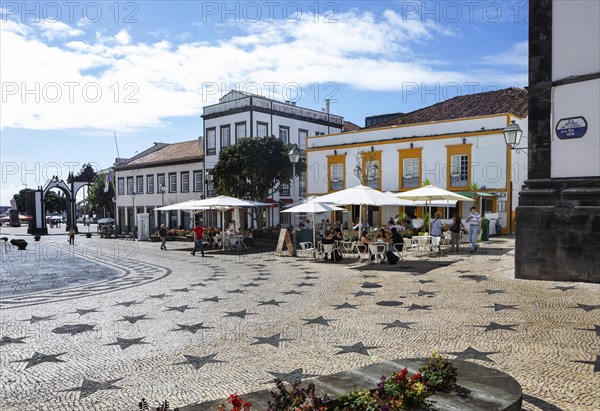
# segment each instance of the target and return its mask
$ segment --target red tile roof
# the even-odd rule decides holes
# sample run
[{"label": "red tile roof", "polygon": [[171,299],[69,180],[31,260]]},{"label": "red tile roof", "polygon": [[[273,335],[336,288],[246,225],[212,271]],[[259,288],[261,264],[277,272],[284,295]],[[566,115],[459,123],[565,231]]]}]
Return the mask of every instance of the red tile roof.
[{"label": "red tile roof", "polygon": [[518,88],[509,88],[501,90],[467,95],[458,96],[442,102],[398,116],[398,117],[378,123],[364,128],[373,128],[388,127],[396,125],[414,124],[462,118],[477,117],[489,115],[510,113],[522,117],[526,117],[528,112],[528,95],[527,90]]},{"label": "red tile roof", "polygon": [[169,163],[180,161],[195,160],[200,161],[203,154],[199,140],[194,140],[177,143],[167,144],[162,148],[151,152],[132,161],[127,163],[127,166],[139,166],[152,164]]}]

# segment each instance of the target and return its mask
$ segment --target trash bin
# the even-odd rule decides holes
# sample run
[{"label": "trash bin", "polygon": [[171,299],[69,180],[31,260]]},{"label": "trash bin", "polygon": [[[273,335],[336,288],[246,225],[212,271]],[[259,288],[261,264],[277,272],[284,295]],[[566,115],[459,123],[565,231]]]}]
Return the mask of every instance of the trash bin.
[{"label": "trash bin", "polygon": [[482,221],[482,233],[481,240],[484,241],[488,241],[489,239],[489,228],[490,220],[485,218],[483,218]]}]

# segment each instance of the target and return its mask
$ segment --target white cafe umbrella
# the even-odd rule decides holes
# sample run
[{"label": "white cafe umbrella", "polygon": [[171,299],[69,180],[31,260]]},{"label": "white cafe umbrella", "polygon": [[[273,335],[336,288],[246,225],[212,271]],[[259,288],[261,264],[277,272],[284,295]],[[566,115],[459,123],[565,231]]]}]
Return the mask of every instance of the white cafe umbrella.
[{"label": "white cafe umbrella", "polygon": [[[239,199],[234,197],[224,196],[211,197],[201,200],[192,200],[191,204],[198,207],[204,207],[204,209],[209,209],[220,210],[222,213],[222,223],[224,223],[224,216],[225,210],[232,208],[244,208],[262,206],[269,206],[270,204],[249,200]],[[225,248],[225,243],[223,240],[223,252]]]},{"label": "white cafe umbrella", "polygon": [[403,200],[374,189],[367,186],[359,185],[354,187],[324,195],[311,200],[311,202],[329,203],[339,205],[360,205],[359,216],[359,232],[361,231],[362,225],[362,206],[414,206],[413,201]]},{"label": "white cafe umbrella", "polygon": [[313,223],[313,246],[316,250],[316,233],[315,214],[324,212],[339,211],[347,211],[343,208],[339,207],[325,203],[317,202],[305,202],[305,203],[298,205],[282,211],[280,212],[287,213],[312,213]]},{"label": "white cafe umbrella", "polygon": [[184,202],[178,203],[156,208],[156,210],[161,211],[183,211],[187,212],[192,216],[210,208],[203,206],[198,206],[194,203],[199,200],[189,200]]},{"label": "white cafe umbrella", "polygon": [[[474,201],[473,199],[438,187],[433,185],[429,185],[396,194],[395,196],[402,199],[406,199],[414,201],[424,201],[429,204],[429,213],[431,213],[431,202],[434,201],[444,200],[457,201]],[[431,232],[431,218],[430,223],[429,232]]]}]

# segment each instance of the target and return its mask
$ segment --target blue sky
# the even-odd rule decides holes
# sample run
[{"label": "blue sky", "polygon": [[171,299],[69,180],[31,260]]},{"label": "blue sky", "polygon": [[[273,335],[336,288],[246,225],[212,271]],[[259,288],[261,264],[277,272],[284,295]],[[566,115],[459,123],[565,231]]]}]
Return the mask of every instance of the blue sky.
[{"label": "blue sky", "polygon": [[0,65],[2,96],[0,111],[1,187],[0,204],[5,205],[20,188],[42,186],[54,173],[66,177],[69,171],[89,162],[101,167],[109,167],[117,156],[113,133],[117,133],[120,157],[129,157],[158,141],[171,142],[190,140],[202,135],[201,107],[215,102],[221,95],[234,88],[261,93],[279,100],[295,100],[299,106],[322,110],[325,98],[332,98],[332,112],[363,126],[365,116],[393,112],[407,112],[462,94],[527,85],[527,1],[503,1],[386,1],[352,2],[282,1],[232,2],[212,1],[1,2]]}]

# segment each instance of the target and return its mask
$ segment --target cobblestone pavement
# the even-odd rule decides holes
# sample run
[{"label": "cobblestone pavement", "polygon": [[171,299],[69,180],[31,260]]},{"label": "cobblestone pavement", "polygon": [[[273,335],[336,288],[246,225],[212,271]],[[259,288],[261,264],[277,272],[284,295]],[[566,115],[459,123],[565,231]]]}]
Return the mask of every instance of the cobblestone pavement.
[{"label": "cobblestone pavement", "polygon": [[[522,281],[514,279],[514,240],[502,237],[484,244],[477,254],[402,261],[397,266],[351,264],[348,258],[336,264],[262,254],[190,256],[190,243],[168,243],[168,251],[159,251],[159,244],[78,237],[76,247],[69,249],[61,236],[44,236],[39,244],[58,242],[70,260],[48,259],[30,250],[28,257],[2,250],[1,285],[10,284],[10,292],[2,292],[0,311],[1,410],[135,410],[141,397],[157,402],[167,398],[173,407],[271,387],[273,377],[290,380],[334,373],[382,360],[426,356],[433,350],[504,371],[516,378],[523,385],[525,410],[600,410],[600,284]],[[93,276],[93,281],[77,281],[76,271],[83,277]]]}]

